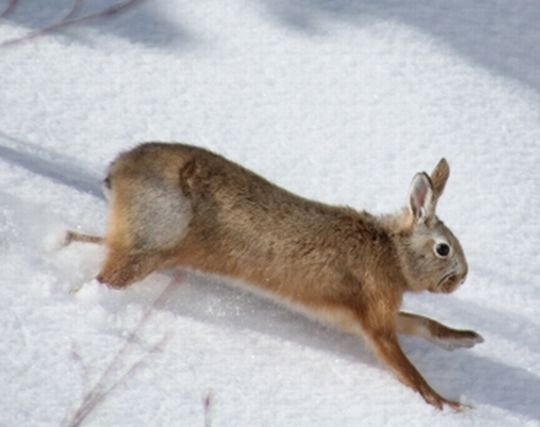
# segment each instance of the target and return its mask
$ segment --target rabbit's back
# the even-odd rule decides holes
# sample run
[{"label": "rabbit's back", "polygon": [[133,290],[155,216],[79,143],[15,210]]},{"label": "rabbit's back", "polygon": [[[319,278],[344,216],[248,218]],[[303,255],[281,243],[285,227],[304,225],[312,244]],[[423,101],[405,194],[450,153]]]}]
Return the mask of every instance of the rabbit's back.
[{"label": "rabbit's back", "polygon": [[170,265],[185,265],[201,270],[242,278],[266,290],[288,294],[293,298],[325,299],[327,291],[334,296],[340,295],[338,287],[343,285],[343,294],[350,295],[361,282],[360,276],[368,274],[373,259],[381,259],[388,250],[389,238],[372,216],[346,208],[330,206],[302,198],[276,186],[258,175],[220,156],[200,148],[179,144],[147,143],[120,155],[110,168],[109,181],[118,202],[116,208],[113,200],[112,217],[117,216],[130,231],[124,234],[136,237],[134,243],[144,249],[169,251],[175,255],[170,258]]}]

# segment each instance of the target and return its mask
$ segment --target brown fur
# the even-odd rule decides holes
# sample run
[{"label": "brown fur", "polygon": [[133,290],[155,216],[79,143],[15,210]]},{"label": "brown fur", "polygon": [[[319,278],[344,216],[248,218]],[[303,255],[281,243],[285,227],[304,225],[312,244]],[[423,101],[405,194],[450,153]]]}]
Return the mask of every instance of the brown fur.
[{"label": "brown fur", "polygon": [[[400,312],[403,293],[409,291],[451,292],[464,280],[468,269],[459,242],[434,214],[436,203],[444,188],[449,172],[448,164],[443,159],[431,175],[417,175],[413,183],[410,208],[391,216],[377,217],[345,207],[335,207],[307,200],[284,190],[236,164],[201,148],[177,144],[147,143],[120,155],[111,166],[106,182],[111,188],[111,205],[107,235],[104,241],[108,249],[108,256],[97,278],[101,282],[116,288],[124,287],[161,268],[181,266],[241,279],[284,303],[350,332],[363,335],[379,356],[395,373],[402,382],[420,393],[427,402],[439,408],[448,405],[457,409],[461,404],[443,398],[431,388],[400,349],[397,333],[418,335],[443,345],[470,346],[482,339],[472,331],[457,331],[426,318]],[[433,255],[434,236],[440,236],[452,246],[452,259],[441,260]],[[102,238],[69,232],[68,241],[79,240],[100,243]]]}]

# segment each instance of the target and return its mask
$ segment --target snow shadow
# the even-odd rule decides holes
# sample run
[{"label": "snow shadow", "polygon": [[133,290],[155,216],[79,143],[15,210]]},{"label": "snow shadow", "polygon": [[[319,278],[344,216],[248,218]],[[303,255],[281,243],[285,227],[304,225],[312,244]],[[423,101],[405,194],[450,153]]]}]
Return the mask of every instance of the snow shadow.
[{"label": "snow shadow", "polygon": [[[458,396],[464,392],[473,402],[496,406],[507,411],[540,421],[540,407],[537,400],[540,395],[540,378],[528,371],[522,357],[516,357],[514,365],[508,365],[490,358],[482,357],[473,351],[461,350],[447,352],[416,338],[404,338],[404,348],[434,387],[450,395]],[[433,312],[434,306],[437,314],[436,320],[448,318],[461,319],[458,326],[449,321],[449,326],[461,328],[474,329],[483,336],[486,342],[480,348],[487,346],[502,347],[510,343],[517,353],[522,352],[539,355],[540,347],[540,338],[537,324],[518,312],[510,314],[504,313],[484,302],[461,299],[457,297],[426,294],[414,296],[414,311],[423,312]]]},{"label": "snow shadow", "polygon": [[[180,317],[188,317],[204,323],[237,330],[249,330],[336,355],[348,361],[383,367],[374,357],[360,337],[343,333],[309,320],[274,303],[245,291],[224,285],[222,278],[194,273],[189,273],[182,283],[175,286],[164,305],[159,308]],[[470,350],[464,349],[448,352],[417,338],[403,338],[405,350],[430,384],[444,395],[456,399],[464,393],[472,404],[483,404],[498,407],[506,411],[540,421],[540,408],[536,400],[540,393],[540,378],[523,368],[512,366],[481,356]],[[498,315],[487,308],[477,305],[470,307],[466,306],[464,312],[472,310],[487,322]],[[456,306],[463,302],[455,299]]]},{"label": "snow shadow", "polygon": [[[104,33],[109,33],[132,42],[157,47],[173,46],[177,48],[186,47],[193,41],[187,29],[176,22],[170,21],[165,14],[155,2],[146,0],[137,0],[134,4],[114,14],[101,16],[54,31],[49,34],[60,34],[79,41],[84,41],[84,37],[76,30],[82,26],[95,28]],[[89,1],[67,0],[18,0],[16,4],[3,19],[28,29],[28,33],[41,30],[51,25],[59,24],[68,15],[75,19],[104,11],[114,6],[124,4],[127,0],[95,0]],[[6,9],[8,3],[0,1],[0,14]],[[76,4],[80,5],[71,16],[73,9]]]},{"label": "snow shadow", "polygon": [[[374,356],[360,337],[340,332],[317,323],[250,292],[230,285],[235,283],[220,277],[188,271],[180,272],[180,280],[172,280],[179,273],[171,271],[165,271],[150,276],[142,282],[120,292],[102,288],[102,295],[96,300],[107,312],[118,314],[127,307],[138,305],[145,311],[154,301],[161,300],[153,306],[158,312],[170,314],[176,318],[188,318],[204,324],[226,329],[258,333],[299,346],[317,350],[354,364],[376,366],[380,369],[386,369]],[[497,361],[494,356],[482,356],[480,346],[478,350],[460,349],[449,352],[416,337],[403,337],[402,341],[405,352],[429,383],[444,396],[477,406],[494,406],[513,414],[540,421],[540,408],[536,399],[540,394],[540,378],[523,367],[518,366],[523,359],[519,358],[512,365]],[[450,326],[469,327],[477,330],[487,341],[479,346],[512,344],[518,352],[524,348],[537,353],[536,342],[527,342],[535,334],[536,326],[524,316],[513,318],[511,322],[501,317],[501,313],[487,306],[450,297],[436,296],[445,300],[437,305],[437,320],[448,318],[451,313],[466,324],[455,325],[450,322]],[[425,311],[420,303],[415,310],[425,315],[434,304],[426,294]],[[142,337],[134,337],[134,342],[146,348],[150,347]],[[125,331],[112,328],[107,332],[125,336]],[[76,253],[81,249],[73,248]]]},{"label": "snow shadow", "polygon": [[442,395],[457,399],[461,394],[466,396],[465,402],[475,406],[483,405],[494,406],[518,416],[540,421],[540,407],[537,400],[540,395],[540,378],[521,367],[511,366],[479,355],[472,351],[465,349],[448,352],[416,338],[406,338],[403,346],[406,353],[412,361],[419,369],[434,389],[439,391]]},{"label": "snow shadow", "polygon": [[300,345],[335,354],[346,360],[360,360],[369,364],[377,364],[360,337],[340,332],[332,328],[311,320],[300,314],[287,309],[268,299],[234,286],[234,281],[211,275],[189,272],[184,280],[173,289],[167,301],[162,308],[180,317],[188,317],[201,322],[235,330],[249,330]]},{"label": "snow shadow", "polygon": [[0,159],[10,164],[19,166],[35,174],[42,176],[69,187],[97,198],[104,199],[100,184],[100,179],[89,171],[77,166],[78,161],[59,154],[51,152],[12,137],[0,131]]},{"label": "snow shadow", "polygon": [[309,34],[323,32],[326,21],[341,21],[356,25],[370,24],[379,20],[401,22],[430,34],[473,62],[502,76],[509,77],[540,91],[540,33],[537,28],[540,17],[540,8],[536,0],[525,0],[517,2],[501,0],[492,1],[446,0],[407,0],[398,2],[391,0],[300,0],[293,2],[285,0],[261,0],[271,16],[279,22],[293,29]]}]

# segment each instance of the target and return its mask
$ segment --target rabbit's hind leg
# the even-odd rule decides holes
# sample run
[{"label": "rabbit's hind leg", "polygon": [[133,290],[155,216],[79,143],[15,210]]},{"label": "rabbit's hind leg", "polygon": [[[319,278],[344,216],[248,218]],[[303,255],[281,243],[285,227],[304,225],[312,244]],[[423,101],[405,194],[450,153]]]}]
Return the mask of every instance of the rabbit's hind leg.
[{"label": "rabbit's hind leg", "polygon": [[104,244],[105,240],[103,237],[93,235],[85,234],[69,230],[65,234],[62,246],[67,246],[71,243],[75,241],[76,242],[80,242],[98,244]]},{"label": "rabbit's hind leg", "polygon": [[100,272],[96,277],[99,282],[113,288],[123,288],[133,283],[144,279],[146,276],[162,267],[167,258],[160,253],[130,252],[126,250],[111,249],[106,259]]}]

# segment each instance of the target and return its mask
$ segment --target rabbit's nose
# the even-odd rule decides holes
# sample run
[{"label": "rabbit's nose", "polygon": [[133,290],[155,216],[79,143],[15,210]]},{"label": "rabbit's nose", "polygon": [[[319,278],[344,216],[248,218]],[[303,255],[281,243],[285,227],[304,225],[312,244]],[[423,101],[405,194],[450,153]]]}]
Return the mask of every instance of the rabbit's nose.
[{"label": "rabbit's nose", "polygon": [[466,263],[461,261],[458,261],[454,264],[456,264],[456,274],[460,277],[460,281],[459,284],[461,285],[466,279],[468,272],[468,267]]},{"label": "rabbit's nose", "polygon": [[461,286],[466,280],[468,272],[466,267],[465,267],[461,273],[460,271],[459,278],[458,286]]}]

